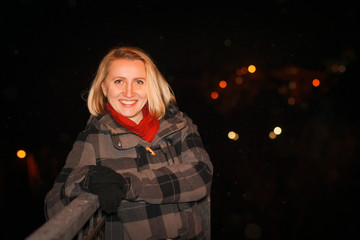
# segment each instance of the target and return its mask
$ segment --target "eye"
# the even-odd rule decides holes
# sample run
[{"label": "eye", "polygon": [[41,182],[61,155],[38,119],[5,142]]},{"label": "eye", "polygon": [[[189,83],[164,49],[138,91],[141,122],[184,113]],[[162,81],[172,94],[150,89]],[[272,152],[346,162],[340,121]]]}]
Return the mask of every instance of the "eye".
[{"label": "eye", "polygon": [[137,79],[136,82],[136,84],[144,84],[144,80],[140,79]]},{"label": "eye", "polygon": [[114,83],[119,84],[123,83],[123,80],[119,79],[116,79],[114,82]]}]

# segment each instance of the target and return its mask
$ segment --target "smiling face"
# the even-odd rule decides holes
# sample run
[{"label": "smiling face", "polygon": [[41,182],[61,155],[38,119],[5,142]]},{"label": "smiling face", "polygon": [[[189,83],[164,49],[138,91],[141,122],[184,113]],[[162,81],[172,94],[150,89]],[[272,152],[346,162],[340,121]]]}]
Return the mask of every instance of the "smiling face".
[{"label": "smiling face", "polygon": [[116,59],[110,65],[108,74],[101,86],[104,94],[113,108],[120,114],[128,118],[138,124],[143,119],[142,109],[147,102],[146,81],[146,71],[144,63],[140,60]]}]

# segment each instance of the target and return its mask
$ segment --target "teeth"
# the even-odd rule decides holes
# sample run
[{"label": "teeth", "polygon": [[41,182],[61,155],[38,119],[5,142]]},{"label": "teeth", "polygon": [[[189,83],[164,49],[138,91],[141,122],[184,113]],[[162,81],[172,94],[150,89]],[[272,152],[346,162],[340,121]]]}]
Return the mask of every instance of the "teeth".
[{"label": "teeth", "polygon": [[129,105],[133,104],[137,101],[135,100],[120,100],[121,103]]}]

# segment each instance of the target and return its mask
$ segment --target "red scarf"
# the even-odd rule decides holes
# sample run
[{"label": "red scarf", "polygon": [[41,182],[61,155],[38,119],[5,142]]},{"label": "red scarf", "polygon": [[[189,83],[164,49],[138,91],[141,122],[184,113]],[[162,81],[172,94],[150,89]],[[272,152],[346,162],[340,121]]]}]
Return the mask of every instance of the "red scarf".
[{"label": "red scarf", "polygon": [[159,127],[159,120],[154,118],[148,111],[148,107],[147,103],[142,109],[143,119],[137,124],[129,118],[125,117],[117,112],[111,105],[108,101],[106,104],[107,111],[108,110],[113,118],[116,122],[124,127],[128,130],[137,134],[141,137],[146,141],[150,143],[151,143],[153,139],[158,131]]}]

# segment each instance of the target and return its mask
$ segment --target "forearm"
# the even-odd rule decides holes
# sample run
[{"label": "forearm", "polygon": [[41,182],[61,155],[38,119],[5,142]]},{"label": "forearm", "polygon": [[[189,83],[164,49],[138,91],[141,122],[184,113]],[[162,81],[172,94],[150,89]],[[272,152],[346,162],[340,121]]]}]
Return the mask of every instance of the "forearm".
[{"label": "forearm", "polygon": [[81,141],[76,141],[73,148],[69,154],[66,160],[65,165],[60,172],[56,178],[54,184],[52,188],[47,194],[45,200],[45,211],[48,218],[50,218],[58,212],[80,194],[85,191],[80,188],[80,183],[86,175],[87,171],[89,165],[95,164],[95,157],[93,149],[91,144]]},{"label": "forearm", "polygon": [[131,183],[129,189],[127,197],[129,200],[144,201],[154,204],[195,201],[199,200],[207,195],[210,191],[212,179],[212,167],[203,162],[182,164],[151,170],[144,170],[140,172],[128,173],[124,173],[123,176],[130,179]]}]

